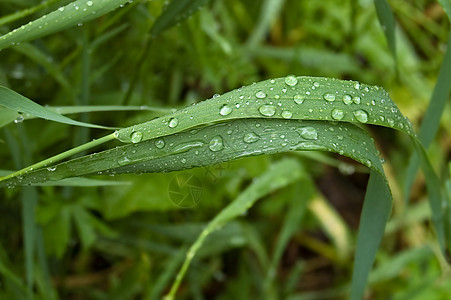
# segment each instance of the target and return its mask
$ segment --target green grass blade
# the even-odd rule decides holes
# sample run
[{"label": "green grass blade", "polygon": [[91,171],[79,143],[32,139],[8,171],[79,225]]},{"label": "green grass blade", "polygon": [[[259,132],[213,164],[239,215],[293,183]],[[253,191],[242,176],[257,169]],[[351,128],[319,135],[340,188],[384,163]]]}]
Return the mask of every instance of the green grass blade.
[{"label": "green grass blade", "polygon": [[[419,131],[419,140],[425,148],[429,147],[435,136],[439,127],[444,108],[448,99],[451,87],[451,31],[449,32],[447,48],[432,95]],[[416,152],[411,156],[407,170],[404,188],[405,202],[409,200],[411,188],[416,176],[419,165],[418,152]]]},{"label": "green grass blade", "polygon": [[363,299],[364,292],[370,270],[375,258],[377,250],[384,234],[384,229],[391,211],[392,199],[390,191],[386,179],[377,172],[371,171],[370,177],[367,188],[359,226],[357,245],[354,263],[351,287],[351,300],[358,300]]},{"label": "green grass blade", "polygon": [[19,94],[12,90],[2,86],[0,86],[0,106],[19,112],[24,113],[48,120],[67,124],[71,125],[103,129],[111,129],[113,128],[82,122],[76,121],[69,118],[56,113]]},{"label": "green grass blade", "polygon": [[355,82],[328,78],[287,76],[286,78],[273,79],[260,82],[228,92],[222,95],[178,111],[164,117],[119,130],[116,134],[117,138],[123,142],[138,142],[153,138],[172,134],[201,125],[233,119],[248,118],[267,118],[334,121],[380,125],[400,130],[414,136],[410,122],[404,117],[386,92],[381,88]]},{"label": "green grass blade", "polygon": [[439,4],[440,3],[444,10],[450,22],[451,22],[451,2],[448,0],[438,0]]},{"label": "green grass blade", "polygon": [[6,48],[15,44],[24,42],[49,35],[53,33],[58,32],[81,23],[83,23],[99,17],[110,12],[111,11],[128,2],[130,0],[77,0],[52,12],[26,24],[0,37],[0,50]]},{"label": "green grass blade", "polygon": [[230,204],[225,208],[208,224],[188,251],[185,261],[176,278],[169,293],[164,299],[174,299],[177,290],[192,260],[199,250],[205,240],[211,233],[235,218],[245,213],[257,200],[271,192],[276,190],[296,181],[301,177],[302,171],[297,161],[292,159],[285,159],[271,165],[270,169],[254,180],[250,186],[245,190]]},{"label": "green grass blade", "polygon": [[396,51],[395,28],[395,18],[392,10],[390,6],[386,0],[376,0],[374,1],[378,18],[382,28],[387,41],[388,46],[396,62]]},{"label": "green grass blade", "polygon": [[30,8],[25,9],[9,15],[1,17],[0,20],[0,26],[14,21],[24,17],[28,16],[57,2],[61,0],[48,0]]},{"label": "green grass blade", "polygon": [[277,16],[280,12],[284,5],[285,0],[265,0],[262,4],[257,24],[253,32],[248,41],[249,47],[254,47],[261,42],[265,35],[269,30],[272,23]]},{"label": "green grass blade", "polygon": [[215,164],[252,155],[269,154],[297,150],[317,150],[330,151],[342,154],[373,168],[382,175],[383,171],[374,143],[366,132],[353,124],[345,123],[331,124],[327,122],[313,121],[306,121],[270,119],[243,119],[203,127],[199,129],[183,132],[162,138],[153,139],[136,144],[129,144],[86,156],[46,168],[30,171],[17,176],[3,177],[0,186],[11,186],[29,184],[57,180],[64,178],[89,174],[108,174],[175,171],[195,167]]},{"label": "green grass blade", "polygon": [[182,1],[172,0],[169,4],[158,18],[153,25],[150,33],[153,37],[157,36],[166,30],[181,22],[189,17],[202,7],[212,0],[200,0]]},{"label": "green grass blade", "polygon": [[5,108],[0,106],[0,128],[8,124],[9,124],[18,118],[20,115],[17,111]]}]

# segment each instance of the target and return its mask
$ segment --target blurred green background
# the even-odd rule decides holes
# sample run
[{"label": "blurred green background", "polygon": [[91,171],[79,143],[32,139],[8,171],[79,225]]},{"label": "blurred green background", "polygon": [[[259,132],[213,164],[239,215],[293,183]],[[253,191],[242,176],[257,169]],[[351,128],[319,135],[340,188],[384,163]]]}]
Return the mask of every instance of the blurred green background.
[{"label": "blurred green background", "polygon": [[[183,260],[186,249],[209,221],[276,161],[291,158],[299,162],[304,172],[301,180],[264,197],[245,215],[210,236],[193,262],[179,290],[178,299],[345,299],[351,275],[357,228],[368,176],[367,168],[338,155],[319,152],[302,152],[248,158],[213,166],[171,173],[94,177],[111,182],[91,187],[47,186],[0,190],[0,299],[25,299],[33,294],[36,299],[159,299],[168,289]],[[321,76],[356,80],[385,88],[399,107],[418,129],[432,93],[444,55],[450,24],[440,4],[434,1],[388,1],[395,14],[397,47],[396,64],[379,23],[373,1],[239,0],[212,0],[187,19],[154,38],[148,33],[165,5],[164,1],[135,1],[105,16],[47,37],[0,51],[0,83],[43,105],[59,106],[82,105],[147,105],[165,109],[180,108],[256,81],[294,74],[298,76]],[[430,223],[430,213],[422,177],[416,179],[408,207],[404,204],[402,191],[411,145],[407,136],[386,128],[370,127],[371,132],[385,160],[384,166],[394,198],[394,208],[369,281],[366,299],[451,299],[451,270],[441,257]],[[18,169],[103,135],[101,130],[74,127],[35,119],[11,124],[0,131],[0,168],[6,170]],[[449,183],[451,113],[449,104],[445,109],[438,134],[428,153],[437,172]],[[3,0],[0,5],[0,34],[5,33],[70,2],[52,0],[32,14],[12,22],[2,23],[2,17],[40,4],[39,0]],[[69,116],[83,121],[122,128],[160,116],[164,112],[150,111],[95,112]],[[27,226],[35,227],[35,251],[24,250],[23,233]],[[36,227],[21,204],[24,200],[33,202]],[[32,277],[25,274],[26,257],[35,261]],[[189,195],[187,202],[177,203],[177,195]],[[191,189],[179,183],[190,177]]]}]

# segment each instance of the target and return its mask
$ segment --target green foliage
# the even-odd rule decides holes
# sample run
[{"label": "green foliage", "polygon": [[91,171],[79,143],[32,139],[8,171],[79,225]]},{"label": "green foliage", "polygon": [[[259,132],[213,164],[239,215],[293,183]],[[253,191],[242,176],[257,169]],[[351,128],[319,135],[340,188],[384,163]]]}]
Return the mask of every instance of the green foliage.
[{"label": "green foliage", "polygon": [[[448,266],[450,243],[450,205],[449,122],[449,49],[442,49],[450,39],[448,1],[413,3],[386,1],[365,2],[248,0],[153,1],[81,0],[73,1],[2,1],[0,23],[0,96],[1,158],[0,299],[54,299],[63,298],[116,299],[205,298],[274,299],[422,297],[449,299]],[[425,177],[415,177],[420,164]],[[100,130],[118,129],[112,134]],[[436,234],[430,233],[429,219]]]}]

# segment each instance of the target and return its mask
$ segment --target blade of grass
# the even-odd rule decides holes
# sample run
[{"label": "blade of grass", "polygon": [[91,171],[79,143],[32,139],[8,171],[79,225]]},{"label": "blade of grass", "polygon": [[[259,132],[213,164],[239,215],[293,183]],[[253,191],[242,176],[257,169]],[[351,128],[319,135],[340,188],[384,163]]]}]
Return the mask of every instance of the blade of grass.
[{"label": "blade of grass", "polygon": [[248,47],[254,47],[262,41],[265,35],[269,31],[270,27],[277,16],[280,12],[284,5],[285,0],[265,0],[262,4],[257,23],[252,33],[249,38],[248,43]]},{"label": "blade of grass", "polygon": [[391,8],[387,1],[388,0],[374,0],[377,15],[385,36],[387,41],[388,47],[394,58],[396,64],[397,59],[396,58],[396,51],[395,28],[395,17]]},{"label": "blade of grass", "polygon": [[285,159],[272,164],[269,170],[253,181],[251,185],[238,196],[237,199],[230,204],[225,208],[208,224],[188,251],[186,258],[168,294],[165,298],[166,300],[174,299],[176,292],[192,260],[202,245],[204,241],[210,233],[218,229],[226,224],[230,221],[245,213],[258,200],[269,193],[296,181],[301,177],[302,171],[297,161],[292,159]]},{"label": "blade of grass", "polygon": [[127,3],[130,0],[107,0],[97,1],[77,0],[52,12],[26,24],[0,37],[0,50],[11,46],[15,44],[28,41],[49,35],[53,33],[58,32],[81,23],[87,22],[108,13],[113,10]]},{"label": "blade of grass", "polygon": [[82,122],[76,121],[64,116],[58,114],[53,112],[31,100],[19,94],[14,91],[0,85],[0,106],[2,106],[15,111],[32,115],[44,119],[67,124],[72,125],[95,128],[104,129],[113,129],[113,128]]},{"label": "blade of grass", "polygon": [[[428,148],[432,142],[436,134],[440,124],[441,117],[443,113],[446,102],[448,100],[451,88],[451,30],[448,36],[448,42],[446,51],[432,95],[427,109],[424,116],[419,132],[419,139],[424,148]],[[419,165],[418,153],[414,152],[410,158],[409,164],[407,168],[405,185],[404,186],[405,203],[408,202],[410,195],[410,191],[417,173]]]},{"label": "blade of grass", "polygon": [[57,2],[61,0],[49,0],[41,3],[35,6],[19,11],[9,15],[4,16],[0,18],[0,26],[28,16]]},{"label": "blade of grass", "polygon": [[392,204],[390,191],[385,178],[378,173],[372,170],[370,176],[367,188],[359,226],[356,251],[352,276],[351,287],[351,300],[358,300],[363,299],[364,292],[370,270],[373,263],[380,243],[384,234],[384,230],[390,213]]}]

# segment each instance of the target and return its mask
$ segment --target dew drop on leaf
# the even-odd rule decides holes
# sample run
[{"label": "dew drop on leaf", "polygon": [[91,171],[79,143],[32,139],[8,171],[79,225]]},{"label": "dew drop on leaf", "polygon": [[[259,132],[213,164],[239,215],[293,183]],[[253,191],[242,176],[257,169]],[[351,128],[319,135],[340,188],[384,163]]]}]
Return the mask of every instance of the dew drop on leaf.
[{"label": "dew drop on leaf", "polygon": [[304,101],[304,97],[302,95],[296,94],[293,99],[294,99],[294,102],[298,104],[302,104]]},{"label": "dew drop on leaf", "polygon": [[352,97],[354,98],[352,99],[355,104],[360,104],[361,102],[361,98],[358,96],[354,96],[356,97]]},{"label": "dew drop on leaf", "polygon": [[342,120],[344,116],[344,111],[340,109],[333,109],[331,115],[334,120]]},{"label": "dew drop on leaf", "polygon": [[171,118],[169,121],[168,126],[171,128],[175,128],[178,124],[179,122],[177,118]]},{"label": "dew drop on leaf", "polygon": [[349,95],[344,95],[343,98],[343,102],[347,105],[351,104],[352,102],[352,97]]},{"label": "dew drop on leaf", "polygon": [[259,140],[260,138],[260,136],[259,136],[253,132],[248,132],[250,133],[246,133],[243,138],[243,141],[247,143],[253,143]]},{"label": "dew drop on leaf", "polygon": [[142,140],[143,136],[142,132],[138,131],[131,133],[131,142],[134,143],[138,143]]},{"label": "dew drop on leaf", "polygon": [[224,116],[229,115],[232,111],[234,109],[230,106],[226,104],[225,104],[221,106],[220,111],[219,110],[220,115]]},{"label": "dew drop on leaf", "polygon": [[266,93],[261,90],[257,92],[256,92],[255,96],[260,99],[266,98],[267,94],[266,96]]},{"label": "dew drop on leaf", "polygon": [[353,112],[354,115],[357,120],[358,121],[362,123],[366,123],[368,120],[368,113],[363,110],[357,110]]},{"label": "dew drop on leaf", "polygon": [[125,156],[118,159],[118,164],[121,165],[126,165],[131,161]]},{"label": "dew drop on leaf", "polygon": [[48,167],[47,170],[51,172],[55,171],[56,170],[56,166],[54,167]]},{"label": "dew drop on leaf", "polygon": [[87,3],[87,6],[92,6],[93,5],[93,1],[87,1],[86,5]]},{"label": "dew drop on leaf", "polygon": [[262,115],[267,116],[273,116],[275,113],[275,107],[271,105],[263,105],[259,107],[259,111]]},{"label": "dew drop on leaf", "polygon": [[309,140],[315,140],[318,138],[318,134],[316,129],[312,127],[302,127],[297,129],[296,129],[302,138]]},{"label": "dew drop on leaf", "polygon": [[224,147],[223,140],[221,136],[216,136],[212,138],[209,144],[209,149],[214,152],[216,152],[222,150]]},{"label": "dew drop on leaf", "polygon": [[285,83],[290,86],[295,86],[298,82],[297,78],[293,75],[288,75],[290,76],[285,77]]},{"label": "dew drop on leaf", "polygon": [[335,101],[335,96],[334,94],[326,93],[323,97],[325,100],[330,102]]},{"label": "dew drop on leaf", "polygon": [[165,142],[162,138],[160,138],[155,141],[155,146],[159,149],[160,149],[164,148],[166,143]]},{"label": "dew drop on leaf", "polygon": [[286,119],[290,119],[292,117],[293,113],[291,111],[285,110],[284,110],[281,115],[282,115],[282,117]]}]

